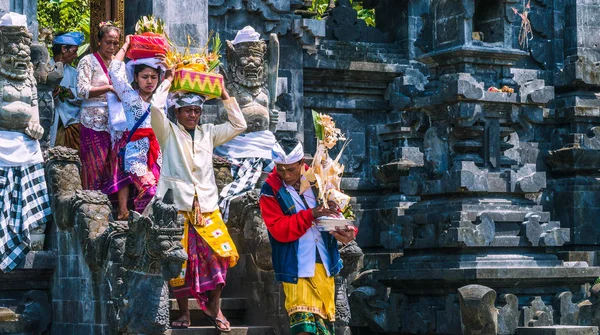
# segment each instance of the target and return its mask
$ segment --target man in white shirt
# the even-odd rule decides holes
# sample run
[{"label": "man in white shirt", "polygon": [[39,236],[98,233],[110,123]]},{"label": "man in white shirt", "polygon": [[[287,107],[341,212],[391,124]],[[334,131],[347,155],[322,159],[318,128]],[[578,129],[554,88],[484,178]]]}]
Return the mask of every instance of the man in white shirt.
[{"label": "man in white shirt", "polygon": [[78,48],[84,41],[84,35],[80,32],[69,32],[55,37],[52,45],[53,59],[49,62],[53,69],[49,74],[49,82],[52,76],[58,77],[62,76],[60,83],[54,90],[55,109],[54,122],[51,129],[50,138],[50,146],[65,146],[79,151],[79,116],[81,101],[77,99],[76,84],[77,86],[77,70],[70,64],[76,59]]},{"label": "man in white shirt", "polygon": [[290,318],[290,333],[299,335],[312,334],[328,335],[333,334],[333,324],[335,320],[335,286],[333,277],[341,270],[342,265],[337,242],[349,243],[356,237],[357,229],[352,226],[329,232],[322,232],[315,226],[315,218],[338,215],[338,210],[319,205],[311,187],[300,194],[300,185],[304,170],[308,168],[304,162],[303,146],[294,138],[280,140],[274,147],[272,153],[273,160],[276,164],[276,169],[270,173],[262,187],[259,203],[263,219],[268,230],[272,251],[272,259],[276,280],[282,281],[285,297],[285,306]]},{"label": "man in white shirt", "polygon": [[[202,108],[205,98],[194,93],[177,93],[172,100],[175,108],[176,122],[170,122],[165,113],[160,92],[156,92],[153,98],[151,110],[151,124],[161,148],[163,156],[163,163],[156,193],[157,197],[163,197],[168,189],[172,189],[176,206],[185,217],[185,234],[182,243],[188,253],[188,260],[183,266],[180,276],[170,281],[182,316],[171,324],[175,328],[186,328],[191,324],[187,298],[194,296],[208,318],[219,331],[230,332],[230,324],[222,313],[220,307],[220,297],[224,285],[228,268],[234,266],[239,258],[236,248],[222,219],[218,206],[218,193],[213,170],[212,155],[214,147],[229,141],[246,129],[246,122],[235,98],[231,98],[224,88],[221,98],[229,120],[220,125],[206,124],[198,125],[202,112]],[[171,75],[168,70],[165,80],[170,80]]]}]

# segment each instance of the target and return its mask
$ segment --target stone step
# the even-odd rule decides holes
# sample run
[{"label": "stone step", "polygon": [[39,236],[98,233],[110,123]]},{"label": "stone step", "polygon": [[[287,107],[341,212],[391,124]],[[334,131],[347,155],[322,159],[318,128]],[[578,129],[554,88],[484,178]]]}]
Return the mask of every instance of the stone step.
[{"label": "stone step", "polygon": [[[221,298],[221,309],[226,318],[229,320],[232,325],[237,326],[244,323],[244,318],[247,307],[246,298]],[[211,325],[210,321],[206,318],[195,298],[190,298],[188,301],[190,312],[191,323],[195,325],[207,326]],[[170,299],[170,317],[172,321],[180,317],[179,308],[176,299]]]},{"label": "stone step", "polygon": [[[245,310],[247,307],[246,298],[221,298],[221,308],[223,311],[228,310]],[[201,310],[201,309],[196,299],[192,298],[188,299],[189,309],[192,310]],[[180,310],[176,299],[170,299],[170,310]]]},{"label": "stone step", "polygon": [[261,326],[250,326],[246,327],[242,326],[236,327],[231,327],[231,332],[227,333],[222,333],[218,331],[215,327],[207,326],[203,326],[199,327],[190,327],[186,329],[172,329],[167,331],[164,335],[214,335],[218,334],[241,335],[276,335],[275,329],[271,327]]}]

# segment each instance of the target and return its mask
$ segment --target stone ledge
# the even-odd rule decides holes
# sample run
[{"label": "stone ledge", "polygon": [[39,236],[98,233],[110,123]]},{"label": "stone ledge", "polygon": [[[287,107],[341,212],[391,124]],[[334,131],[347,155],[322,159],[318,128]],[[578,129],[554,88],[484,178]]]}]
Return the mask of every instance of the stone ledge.
[{"label": "stone ledge", "polygon": [[54,269],[56,264],[57,256],[55,251],[51,250],[45,250],[41,251],[31,251],[26,255],[24,259],[15,269]]},{"label": "stone ledge", "polygon": [[598,326],[549,326],[547,327],[518,327],[516,331],[516,335],[598,335]]}]

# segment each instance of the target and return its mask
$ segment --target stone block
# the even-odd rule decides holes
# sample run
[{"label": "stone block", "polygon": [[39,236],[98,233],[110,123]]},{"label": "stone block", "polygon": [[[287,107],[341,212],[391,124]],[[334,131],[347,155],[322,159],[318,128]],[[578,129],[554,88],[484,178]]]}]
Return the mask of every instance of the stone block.
[{"label": "stone block", "polygon": [[516,329],[516,335],[598,335],[598,326],[565,326],[559,325],[561,326],[530,327],[520,327]]}]

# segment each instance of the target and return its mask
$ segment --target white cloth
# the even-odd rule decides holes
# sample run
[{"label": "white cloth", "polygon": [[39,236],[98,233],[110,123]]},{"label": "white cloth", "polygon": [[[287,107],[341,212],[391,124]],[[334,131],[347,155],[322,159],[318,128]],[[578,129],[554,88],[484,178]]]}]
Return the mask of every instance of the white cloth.
[{"label": "white cloth", "polygon": [[256,32],[254,28],[250,26],[245,26],[242,30],[238,31],[233,41],[232,42],[234,45],[245,42],[254,42],[259,41],[260,37],[260,33]]},{"label": "white cloth", "polygon": [[127,79],[130,83],[134,81],[134,67],[137,65],[146,65],[156,69],[160,68],[164,74],[165,69],[158,58],[140,58],[140,59],[132,60],[126,63],[126,67]]},{"label": "white cloth", "polygon": [[304,154],[302,144],[300,143],[287,155],[284,150],[279,143],[275,143],[272,150],[272,157],[273,161],[277,164],[290,164],[298,162],[304,157]]},{"label": "white cloth", "polygon": [[[138,91],[133,89],[126,77],[125,70],[125,64],[121,61],[113,60],[109,67],[109,75],[114,88],[122,102],[125,112],[127,128],[131,130],[148,109],[150,104],[143,101],[139,95]],[[148,138],[145,137],[138,140],[127,143],[126,146],[124,160],[124,168],[126,172],[134,174],[140,177],[144,176],[148,171],[148,162],[147,157],[150,146]],[[166,99],[170,85],[169,81],[161,83],[154,94],[159,98]],[[146,129],[151,128],[151,118],[149,114],[140,125],[138,129]],[[158,165],[162,165],[162,155],[159,151],[159,156],[157,161]]]},{"label": "white cloth", "polygon": [[26,15],[24,15],[17,13],[13,12],[9,12],[4,15],[0,18],[0,26],[20,26],[27,27],[27,19]]},{"label": "white cloth", "polygon": [[[315,250],[318,250],[320,256],[326,270],[328,276],[330,276],[329,267],[329,257],[326,245],[322,237],[321,233],[315,225],[312,225],[299,240],[298,253],[297,252],[298,266],[298,278],[309,278],[314,276],[316,264],[316,254]],[[298,192],[291,185],[285,185],[293,200],[297,212],[307,209]],[[316,197],[310,188],[304,192],[304,198],[309,207],[312,208],[316,206]]]},{"label": "white cloth", "polygon": [[[63,78],[60,83],[60,86],[70,89],[75,99],[67,99],[63,102],[56,98],[55,101],[55,111],[54,122],[52,125],[50,135],[50,144],[53,148],[55,144],[59,121],[66,127],[79,122],[79,116],[81,108],[81,100],[77,98],[77,93],[76,89],[77,81],[77,72],[75,68],[69,65],[64,65]],[[54,65],[54,61],[52,59],[49,64]]]},{"label": "white cloth", "polygon": [[108,121],[111,128],[117,131],[123,132],[123,131],[127,130],[127,118],[126,118],[122,102],[119,99],[117,95],[111,92],[106,92],[106,98],[108,106]]},{"label": "white cloth", "polygon": [[237,159],[244,158],[257,158],[272,159],[272,149],[276,143],[276,139],[272,132],[268,130],[254,132],[241,134],[232,140],[215,148],[215,153],[220,156]]},{"label": "white cloth", "polygon": [[22,133],[10,131],[0,131],[0,166],[7,167],[13,167],[30,165],[44,162],[43,161],[43,157],[39,142]]}]

